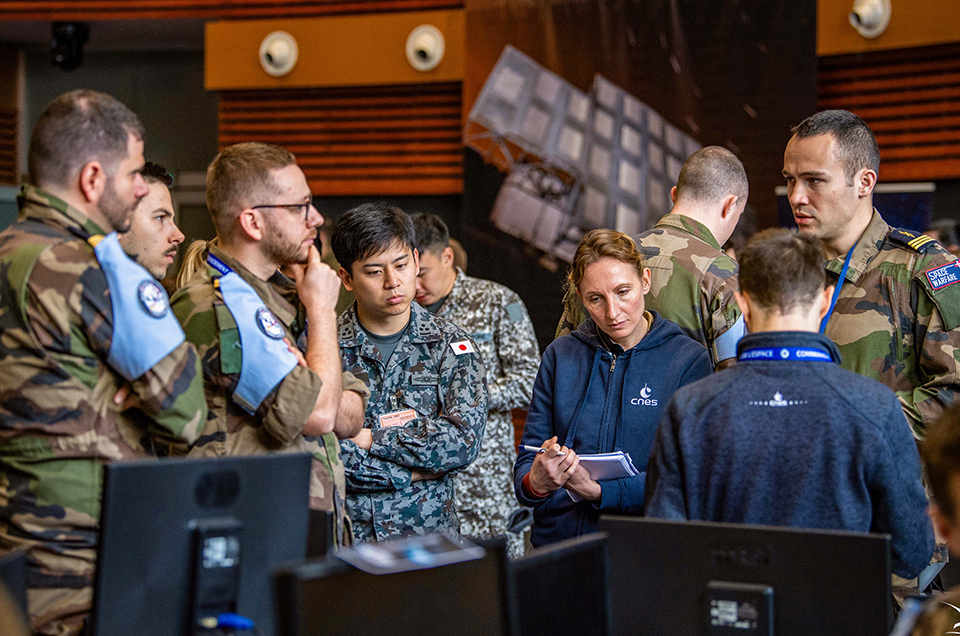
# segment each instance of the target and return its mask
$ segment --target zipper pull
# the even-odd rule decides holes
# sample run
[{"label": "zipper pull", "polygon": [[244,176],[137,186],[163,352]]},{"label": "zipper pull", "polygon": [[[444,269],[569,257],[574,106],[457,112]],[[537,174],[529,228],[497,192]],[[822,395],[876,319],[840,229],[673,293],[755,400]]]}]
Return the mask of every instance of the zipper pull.
[{"label": "zipper pull", "polygon": [[610,369],[610,373],[613,373],[614,371],[617,360],[617,356],[613,354]]}]

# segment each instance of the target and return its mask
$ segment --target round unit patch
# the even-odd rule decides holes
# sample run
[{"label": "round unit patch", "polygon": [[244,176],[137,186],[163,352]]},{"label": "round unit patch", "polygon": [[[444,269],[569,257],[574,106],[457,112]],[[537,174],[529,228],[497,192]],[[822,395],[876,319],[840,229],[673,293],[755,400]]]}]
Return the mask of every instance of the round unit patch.
[{"label": "round unit patch", "polygon": [[151,316],[157,318],[161,318],[167,313],[168,307],[168,303],[166,294],[162,287],[154,280],[145,280],[138,285],[138,297],[141,307]]},{"label": "round unit patch", "polygon": [[269,337],[273,339],[280,340],[284,338],[285,332],[279,321],[267,307],[262,307],[257,310],[256,315],[257,323],[261,330]]}]

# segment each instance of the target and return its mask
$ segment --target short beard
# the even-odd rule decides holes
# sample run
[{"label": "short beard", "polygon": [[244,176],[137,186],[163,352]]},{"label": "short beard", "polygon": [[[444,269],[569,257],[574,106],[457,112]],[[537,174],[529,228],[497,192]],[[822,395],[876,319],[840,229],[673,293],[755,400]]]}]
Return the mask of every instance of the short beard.
[{"label": "short beard", "polygon": [[114,177],[108,177],[106,183],[104,191],[99,201],[98,206],[100,212],[107,220],[115,231],[119,233],[125,233],[130,229],[133,218],[133,212],[139,202],[139,197],[129,206],[125,206],[123,201],[119,197],[114,186]]},{"label": "short beard", "polygon": [[278,263],[281,267],[292,264],[306,264],[310,252],[304,253],[300,243],[293,243],[285,239],[280,227],[270,214],[264,216],[265,222],[265,232],[261,244],[264,254],[272,261]]}]

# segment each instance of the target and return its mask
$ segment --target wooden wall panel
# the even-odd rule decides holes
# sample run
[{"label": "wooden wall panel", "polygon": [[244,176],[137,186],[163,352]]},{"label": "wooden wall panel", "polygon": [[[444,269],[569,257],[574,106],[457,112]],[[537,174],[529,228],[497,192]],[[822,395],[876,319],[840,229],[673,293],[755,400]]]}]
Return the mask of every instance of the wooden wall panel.
[{"label": "wooden wall panel", "polygon": [[821,109],[842,107],[863,117],[875,132],[881,151],[881,181],[910,181],[960,178],[960,50],[960,44],[905,50],[820,58],[819,68],[818,105]]},{"label": "wooden wall panel", "polygon": [[463,152],[461,142],[461,82],[381,87],[273,90],[267,91],[224,91],[219,94],[219,138],[221,147],[245,141],[261,141],[283,146],[295,154],[307,177],[314,194],[330,196],[427,195],[460,194],[463,188]]},{"label": "wooden wall panel", "polygon": [[[463,77],[464,37],[464,11],[448,10],[299,19],[255,20],[226,20],[207,23],[205,49],[205,85],[208,90],[386,85],[461,81]],[[406,41],[411,31],[421,24],[432,24],[443,34],[446,52],[439,66],[427,72],[416,71],[408,62],[405,53]],[[289,74],[274,78],[263,70],[259,61],[259,49],[264,38],[278,29],[290,33],[298,43],[299,55],[297,63]]]},{"label": "wooden wall panel", "polygon": [[18,181],[17,158],[17,148],[18,118],[16,110],[0,109],[0,184],[9,185],[17,185]]},{"label": "wooden wall panel", "polygon": [[848,16],[854,0],[817,0],[817,53],[821,56],[827,56],[903,48],[912,48],[956,42],[960,42],[960,20],[957,15],[960,10],[957,0],[919,0],[907,1],[893,0],[890,23],[884,33],[873,39],[863,38],[849,23]]},{"label": "wooden wall panel", "polygon": [[252,19],[256,18],[303,17],[342,14],[461,8],[464,0],[83,0],[3,0],[0,4],[0,20],[79,20],[193,18],[219,19],[236,18]]}]

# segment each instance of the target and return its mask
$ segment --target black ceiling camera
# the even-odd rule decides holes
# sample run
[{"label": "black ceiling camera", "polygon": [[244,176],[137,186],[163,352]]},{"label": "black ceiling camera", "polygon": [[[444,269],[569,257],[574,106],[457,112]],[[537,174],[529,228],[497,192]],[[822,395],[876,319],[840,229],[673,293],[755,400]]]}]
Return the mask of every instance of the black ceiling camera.
[{"label": "black ceiling camera", "polygon": [[83,62],[83,48],[89,37],[89,27],[86,23],[76,22],[54,22],[52,26],[51,45],[51,63],[65,71],[70,71],[80,66]]}]

